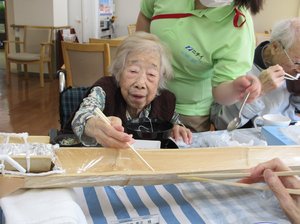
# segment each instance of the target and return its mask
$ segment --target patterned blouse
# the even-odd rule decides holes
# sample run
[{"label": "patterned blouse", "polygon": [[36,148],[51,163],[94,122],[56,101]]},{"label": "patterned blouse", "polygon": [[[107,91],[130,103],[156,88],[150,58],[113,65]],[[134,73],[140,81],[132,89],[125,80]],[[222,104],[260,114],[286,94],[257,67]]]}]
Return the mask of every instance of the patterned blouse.
[{"label": "patterned blouse", "polygon": [[[83,145],[88,146],[95,146],[99,143],[93,138],[86,135],[85,136],[84,130],[87,120],[93,116],[97,116],[94,113],[96,107],[103,111],[105,106],[106,94],[102,88],[98,86],[94,86],[91,90],[89,95],[83,99],[83,101],[81,104],[79,109],[76,113],[72,121],[72,128],[75,134],[79,139],[82,143]],[[149,116],[151,109],[151,104],[150,104],[146,107],[140,112],[139,117],[140,118],[145,117],[149,117]],[[177,124],[182,125],[182,124],[179,119],[179,116],[175,111],[170,122],[174,124]],[[132,119],[129,114],[130,113],[126,113],[126,117],[127,121]]]}]

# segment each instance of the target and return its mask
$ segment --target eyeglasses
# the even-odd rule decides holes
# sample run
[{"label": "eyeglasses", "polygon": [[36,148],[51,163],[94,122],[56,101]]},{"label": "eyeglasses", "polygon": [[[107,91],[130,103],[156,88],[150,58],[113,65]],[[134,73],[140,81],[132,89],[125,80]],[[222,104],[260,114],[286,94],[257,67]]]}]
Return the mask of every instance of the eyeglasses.
[{"label": "eyeglasses", "polygon": [[283,48],[283,50],[285,54],[291,63],[296,67],[300,67],[300,62],[294,62],[289,55],[285,49],[285,48],[282,43],[281,44]]}]

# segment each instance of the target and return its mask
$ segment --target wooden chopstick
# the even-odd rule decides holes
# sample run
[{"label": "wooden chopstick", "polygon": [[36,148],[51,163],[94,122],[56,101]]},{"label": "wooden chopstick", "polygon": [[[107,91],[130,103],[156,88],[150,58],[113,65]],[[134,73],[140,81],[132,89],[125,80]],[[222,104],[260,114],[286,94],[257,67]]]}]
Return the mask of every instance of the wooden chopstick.
[{"label": "wooden chopstick", "polygon": [[284,76],[286,76],[283,78],[290,80],[298,80],[298,78],[289,74],[285,72]]},{"label": "wooden chopstick", "polygon": [[[231,179],[238,178],[249,177],[250,175],[250,173],[244,172],[222,172],[213,172],[209,173],[203,173],[185,174],[181,174],[177,176],[182,178],[189,177],[193,177],[206,178],[210,178],[227,179]],[[278,176],[287,176],[300,175],[300,170],[289,170],[291,171],[287,171],[273,172]]]},{"label": "wooden chopstick", "polygon": [[[269,190],[271,189],[267,186],[262,186],[247,184],[242,183],[232,182],[221,180],[217,180],[204,178],[196,177],[188,176],[190,177],[186,177],[183,179],[190,180],[204,182],[220,184],[228,186],[240,187],[244,188],[260,190]],[[300,189],[294,189],[286,188],[287,192],[290,194],[296,195],[300,195]]]},{"label": "wooden chopstick", "polygon": [[[150,170],[154,172],[155,171],[145,159],[135,150],[133,146],[127,143],[128,146],[138,157]],[[102,111],[98,108],[96,108],[94,112],[95,112],[97,116],[98,116],[107,124],[111,125],[110,121],[109,120]]]}]

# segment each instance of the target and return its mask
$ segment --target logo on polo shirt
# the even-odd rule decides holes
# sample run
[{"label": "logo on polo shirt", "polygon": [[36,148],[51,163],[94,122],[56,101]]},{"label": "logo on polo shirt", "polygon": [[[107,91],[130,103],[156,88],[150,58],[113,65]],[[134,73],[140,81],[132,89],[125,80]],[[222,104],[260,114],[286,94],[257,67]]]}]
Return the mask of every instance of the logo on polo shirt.
[{"label": "logo on polo shirt", "polygon": [[189,46],[187,46],[184,48],[195,56],[200,60],[204,57],[204,56],[199,53],[201,52],[199,52],[193,48],[194,47],[187,45]]}]

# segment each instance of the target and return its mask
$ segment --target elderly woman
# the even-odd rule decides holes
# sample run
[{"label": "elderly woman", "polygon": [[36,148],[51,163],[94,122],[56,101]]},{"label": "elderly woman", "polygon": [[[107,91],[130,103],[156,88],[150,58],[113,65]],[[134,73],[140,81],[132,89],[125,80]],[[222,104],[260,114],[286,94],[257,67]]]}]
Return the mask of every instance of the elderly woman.
[{"label": "elderly woman", "polygon": [[[158,118],[165,121],[169,121],[173,123],[172,137],[176,140],[182,138],[184,142],[190,143],[192,134],[190,130],[181,125],[178,115],[175,111],[175,98],[174,94],[165,89],[165,82],[172,77],[172,69],[169,60],[169,55],[165,48],[156,36],[142,32],[138,32],[125,39],[118,49],[116,57],[111,67],[111,77],[104,77],[98,80],[90,90],[89,95],[84,99],[74,117],[72,123],[72,129],[84,145],[92,146],[98,143],[105,147],[126,148],[134,141],[131,135],[125,133],[122,124],[131,119],[136,118],[145,117]],[[110,125],[106,123],[100,118],[94,115],[95,108],[99,108],[110,120]]]}]

